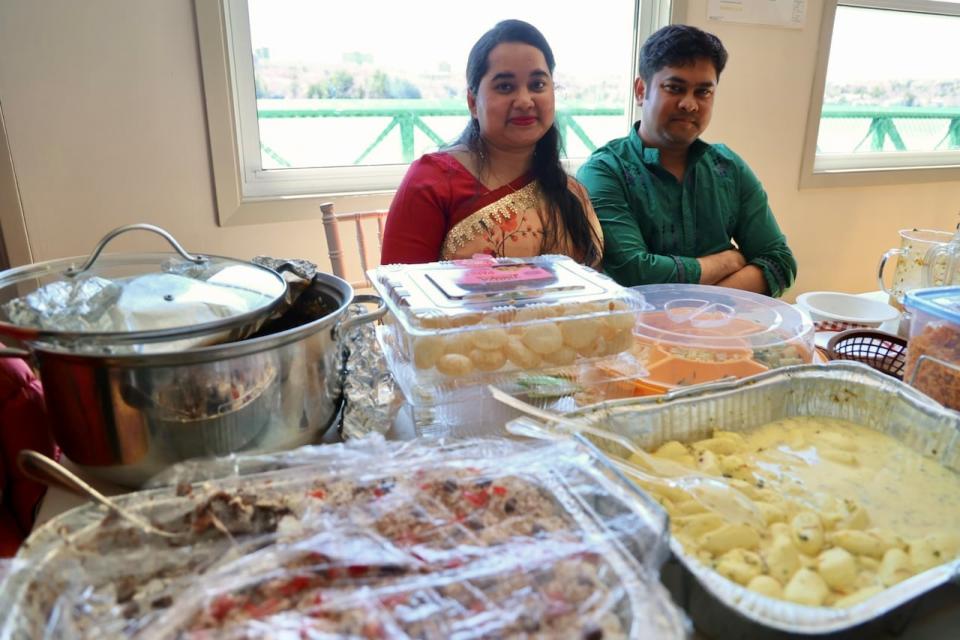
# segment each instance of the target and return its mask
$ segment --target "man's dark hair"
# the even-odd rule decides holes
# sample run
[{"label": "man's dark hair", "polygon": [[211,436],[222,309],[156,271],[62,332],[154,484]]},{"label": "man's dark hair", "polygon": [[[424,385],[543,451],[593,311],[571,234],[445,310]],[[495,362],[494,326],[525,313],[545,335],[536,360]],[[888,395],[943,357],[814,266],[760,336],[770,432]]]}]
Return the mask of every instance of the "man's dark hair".
[{"label": "man's dark hair", "polygon": [[726,64],[728,55],[721,41],[716,36],[689,25],[669,25],[660,29],[650,36],[642,46],[639,59],[640,65],[639,69],[640,77],[649,84],[654,74],[665,67],[681,67],[691,65],[700,59],[709,59],[715,68],[718,80]]}]

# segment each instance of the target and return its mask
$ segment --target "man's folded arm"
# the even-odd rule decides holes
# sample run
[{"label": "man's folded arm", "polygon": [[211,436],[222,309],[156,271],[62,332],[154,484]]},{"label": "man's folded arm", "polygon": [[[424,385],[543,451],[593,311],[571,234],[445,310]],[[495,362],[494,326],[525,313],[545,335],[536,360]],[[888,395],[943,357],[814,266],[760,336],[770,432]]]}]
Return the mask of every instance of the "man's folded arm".
[{"label": "man's folded arm", "polygon": [[685,283],[700,283],[701,267],[696,258],[657,254],[650,252],[634,213],[630,209],[625,195],[626,189],[621,178],[608,166],[599,162],[588,162],[578,173],[578,179],[587,189],[595,211],[603,229],[604,243],[604,271],[624,286],[680,282]]},{"label": "man's folded arm", "polygon": [[[793,284],[797,271],[797,263],[769,206],[767,195],[760,182],[744,162],[741,171],[741,212],[735,233],[734,239],[746,259],[747,265],[753,267],[748,274],[735,274],[741,278],[749,278],[751,282],[756,283],[759,270],[765,286],[763,292],[775,297],[781,296],[785,290]],[[741,287],[756,291],[756,289],[752,287]]]}]

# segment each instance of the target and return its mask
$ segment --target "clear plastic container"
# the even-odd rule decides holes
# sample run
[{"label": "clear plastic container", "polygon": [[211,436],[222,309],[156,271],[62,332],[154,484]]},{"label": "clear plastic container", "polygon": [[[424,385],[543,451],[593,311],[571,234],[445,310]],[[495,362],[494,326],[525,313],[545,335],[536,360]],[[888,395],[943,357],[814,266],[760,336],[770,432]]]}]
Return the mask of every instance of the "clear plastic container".
[{"label": "clear plastic container", "polygon": [[93,504],[67,512],[32,534],[9,578],[0,585],[0,638],[272,638],[600,638],[687,638],[688,623],[659,582],[657,572],[667,556],[667,517],[658,504],[637,489],[590,444],[569,440],[539,444],[498,439],[463,440],[438,446],[435,442],[390,442],[373,435],[353,443],[305,448],[273,455],[191,461],[168,471],[162,480],[172,486],[118,497],[124,507],[185,537],[174,542],[139,531],[122,518],[108,518]]},{"label": "clear plastic container", "polygon": [[439,263],[382,266],[369,272],[369,278],[392,312],[381,333],[388,364],[408,399],[426,398],[422,403],[435,403],[453,391],[480,384],[502,384],[531,373],[548,372],[630,351],[635,314],[642,308],[642,298],[603,275],[564,256],[541,256],[521,259],[499,259],[486,257]]},{"label": "clear plastic container", "polygon": [[[638,361],[646,367],[649,375],[635,382],[635,395],[655,395],[676,387],[709,382],[728,377],[741,378],[783,366],[812,362],[814,351],[814,329],[809,319],[787,303],[765,296],[735,289],[698,285],[670,284],[641,286],[632,288],[643,297],[644,310],[637,315],[632,351]],[[624,371],[609,369],[610,375],[623,377]]]},{"label": "clear plastic container", "polygon": [[[600,402],[635,397],[634,389],[639,379],[646,373],[627,352],[615,356],[607,357],[598,362],[585,362],[540,373],[518,374],[510,380],[505,379],[498,385],[499,389],[519,400],[542,410],[560,414],[581,409]],[[452,391],[440,396],[429,389],[421,388],[418,396],[405,397],[398,419],[411,425],[417,436],[429,437],[462,437],[507,435],[505,424],[525,414],[519,409],[506,405],[493,397],[486,385],[476,385]],[[616,376],[607,372],[621,368],[627,374]]]},{"label": "clear plastic container", "polygon": [[960,410],[960,286],[921,289],[910,292],[905,296],[904,305],[911,315],[909,339],[903,380],[950,409]]}]

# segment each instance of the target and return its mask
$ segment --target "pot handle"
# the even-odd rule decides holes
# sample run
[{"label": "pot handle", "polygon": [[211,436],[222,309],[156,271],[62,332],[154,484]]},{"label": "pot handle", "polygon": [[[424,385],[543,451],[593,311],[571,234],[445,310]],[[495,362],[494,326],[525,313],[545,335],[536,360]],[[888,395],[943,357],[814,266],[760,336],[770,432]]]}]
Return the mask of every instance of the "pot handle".
[{"label": "pot handle", "polygon": [[28,351],[19,349],[11,348],[0,348],[0,358],[18,358],[29,359],[32,354]]},{"label": "pot handle", "polygon": [[378,320],[384,316],[387,310],[385,302],[381,297],[373,294],[356,294],[351,301],[351,304],[360,303],[374,303],[378,305],[374,311],[368,313],[364,313],[344,321],[337,330],[338,336],[342,336],[356,327],[371,321]]},{"label": "pot handle", "polygon": [[100,240],[87,260],[80,268],[71,267],[66,270],[65,276],[72,277],[84,272],[91,268],[109,241],[121,234],[133,230],[143,230],[155,233],[165,238],[182,257],[189,261],[199,264],[206,262],[207,258],[201,255],[194,255],[187,252],[170,233],[163,229],[154,225],[143,223],[138,223],[119,227],[109,232]]}]

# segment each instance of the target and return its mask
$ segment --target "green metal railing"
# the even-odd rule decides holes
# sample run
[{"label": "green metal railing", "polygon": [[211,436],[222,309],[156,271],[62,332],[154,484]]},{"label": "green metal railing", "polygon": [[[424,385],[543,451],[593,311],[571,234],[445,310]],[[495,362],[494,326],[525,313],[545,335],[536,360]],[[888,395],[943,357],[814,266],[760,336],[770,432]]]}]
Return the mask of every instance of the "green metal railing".
[{"label": "green metal railing", "polygon": [[884,107],[833,105],[825,105],[822,111],[821,119],[870,119],[870,124],[867,133],[853,150],[858,151],[869,141],[871,151],[882,151],[888,138],[896,150],[906,152],[907,148],[897,127],[895,121],[900,120],[947,120],[949,124],[944,135],[934,148],[960,149],[960,108],[898,107]]},{"label": "green metal railing", "polygon": [[[418,130],[440,147],[449,142],[437,133],[423,118],[457,116],[466,119],[468,115],[467,105],[461,100],[387,100],[316,99],[312,100],[258,100],[258,116],[261,120],[284,118],[388,118],[387,123],[352,163],[360,164],[377,148],[394,129],[399,129],[403,162],[408,163],[415,159],[414,133]],[[934,148],[960,149],[960,108],[873,107],[863,106],[828,105],[823,108],[821,119],[870,120],[867,133],[853,150],[858,152],[868,141],[870,151],[882,151],[888,139],[897,151],[908,150],[895,122],[922,119],[948,121],[946,132]],[[568,103],[558,108],[555,118],[561,134],[568,141],[573,134],[591,152],[598,147],[576,119],[583,117],[598,116],[624,116],[624,108],[591,106],[573,103]],[[277,150],[261,142],[261,151],[282,166],[292,166]]]},{"label": "green metal railing", "polygon": [[[325,99],[310,101],[316,103],[315,107],[304,108],[299,100],[297,106],[287,107],[280,100],[258,101],[258,118],[263,119],[286,118],[390,118],[387,124],[352,164],[360,164],[395,128],[399,128],[403,162],[408,163],[415,159],[414,134],[418,129],[439,146],[449,143],[436,133],[423,118],[457,116],[463,117],[465,124],[469,111],[463,100],[436,101],[420,100],[373,100]],[[575,135],[591,152],[598,147],[575,119],[584,116],[624,116],[624,108],[586,106],[569,103],[556,111],[556,122],[562,136],[567,139],[570,134]],[[283,166],[291,166],[275,151],[261,142],[261,147],[264,153]]]}]

